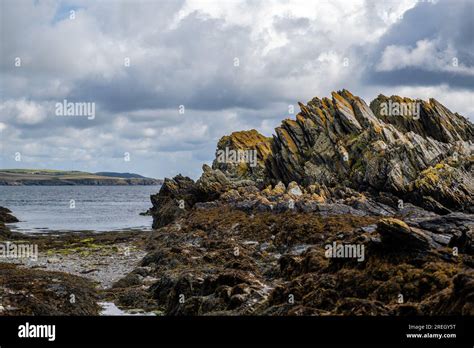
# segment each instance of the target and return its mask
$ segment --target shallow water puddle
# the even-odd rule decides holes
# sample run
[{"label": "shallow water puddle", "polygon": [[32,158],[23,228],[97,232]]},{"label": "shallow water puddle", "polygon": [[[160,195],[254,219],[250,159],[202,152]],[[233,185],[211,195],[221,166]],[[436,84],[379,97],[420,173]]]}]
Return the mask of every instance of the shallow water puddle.
[{"label": "shallow water puddle", "polygon": [[139,312],[133,312],[125,311],[119,308],[112,302],[99,302],[99,304],[102,308],[102,310],[100,313],[101,316],[154,316],[157,315],[153,313]]}]

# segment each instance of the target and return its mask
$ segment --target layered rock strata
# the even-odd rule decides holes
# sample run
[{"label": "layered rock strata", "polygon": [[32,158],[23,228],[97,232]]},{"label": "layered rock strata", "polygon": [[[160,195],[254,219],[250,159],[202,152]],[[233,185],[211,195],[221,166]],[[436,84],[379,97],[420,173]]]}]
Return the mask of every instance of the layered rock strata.
[{"label": "layered rock strata", "polygon": [[[473,157],[474,125],[464,117],[452,112],[434,99],[426,101],[380,95],[369,105],[346,90],[332,93],[331,98],[315,98],[303,105],[294,120],[284,120],[270,139],[253,130],[237,132],[220,139],[212,167],[204,165],[202,175],[197,181],[181,176],[165,180],[160,192],[152,197],[155,230],[149,240],[150,253],[135,272],[143,277],[155,277],[159,279],[144,294],[168,315],[235,314],[281,315],[470,315],[474,313],[473,293],[474,176]],[[247,155],[233,157],[239,151]]]}]

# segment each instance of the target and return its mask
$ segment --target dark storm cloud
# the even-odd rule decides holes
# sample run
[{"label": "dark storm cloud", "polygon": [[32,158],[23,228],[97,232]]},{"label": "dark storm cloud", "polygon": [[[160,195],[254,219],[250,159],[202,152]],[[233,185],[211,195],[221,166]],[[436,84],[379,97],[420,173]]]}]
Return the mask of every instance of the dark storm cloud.
[{"label": "dark storm cloud", "polygon": [[[384,85],[403,85],[424,86],[446,84],[452,87],[474,89],[474,2],[467,0],[450,1],[443,0],[435,3],[427,2],[421,2],[412,9],[407,11],[399,22],[391,27],[386,34],[382,36],[378,43],[372,50],[371,65],[367,68],[366,81],[373,84]],[[424,45],[425,52],[419,47]],[[390,51],[395,53],[389,56]],[[396,57],[396,52],[401,53]]]},{"label": "dark storm cloud", "polygon": [[447,84],[454,88],[461,88],[474,89],[474,76],[452,73],[436,71],[428,71],[418,68],[406,68],[387,72],[383,71],[376,72],[369,76],[369,82],[378,85],[400,85],[423,86],[434,86],[442,84]]},{"label": "dark storm cloud", "polygon": [[[173,108],[177,109],[180,104],[187,108],[201,110],[217,110],[234,107],[253,108],[261,108],[272,101],[271,86],[264,86],[252,81],[252,60],[250,48],[254,44],[250,39],[249,29],[237,26],[226,25],[222,20],[207,18],[194,12],[181,21],[179,26],[171,30],[150,33],[142,37],[140,42],[143,47],[150,50],[150,54],[143,59],[135,59],[133,51],[130,55],[130,67],[123,69],[123,73],[118,74],[109,79],[88,78],[77,81],[70,93],[80,99],[93,99],[105,109],[112,112],[130,111],[142,108],[158,109]],[[166,48],[155,52],[156,47]],[[247,78],[251,83],[245,84]]]}]

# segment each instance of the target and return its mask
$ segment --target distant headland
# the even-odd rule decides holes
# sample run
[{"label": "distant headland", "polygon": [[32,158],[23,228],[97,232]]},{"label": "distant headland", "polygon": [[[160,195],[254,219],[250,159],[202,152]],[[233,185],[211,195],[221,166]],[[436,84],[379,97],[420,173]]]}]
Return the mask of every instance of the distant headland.
[{"label": "distant headland", "polygon": [[0,185],[14,186],[31,185],[55,186],[68,185],[161,185],[163,180],[145,177],[138,174],[130,173],[104,172],[93,173],[81,171],[68,171],[58,170],[36,169],[0,169]]}]

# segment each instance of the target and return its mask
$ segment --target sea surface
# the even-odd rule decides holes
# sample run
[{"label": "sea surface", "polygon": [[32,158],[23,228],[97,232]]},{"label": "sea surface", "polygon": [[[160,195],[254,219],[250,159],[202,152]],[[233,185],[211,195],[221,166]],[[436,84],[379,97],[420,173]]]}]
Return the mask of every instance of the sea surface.
[{"label": "sea surface", "polygon": [[138,214],[151,208],[150,195],[158,192],[161,186],[0,186],[0,206],[9,208],[20,221],[19,223],[9,224],[10,230],[30,233],[54,231],[106,231],[136,229],[151,230],[152,219],[150,216],[142,216]]}]

